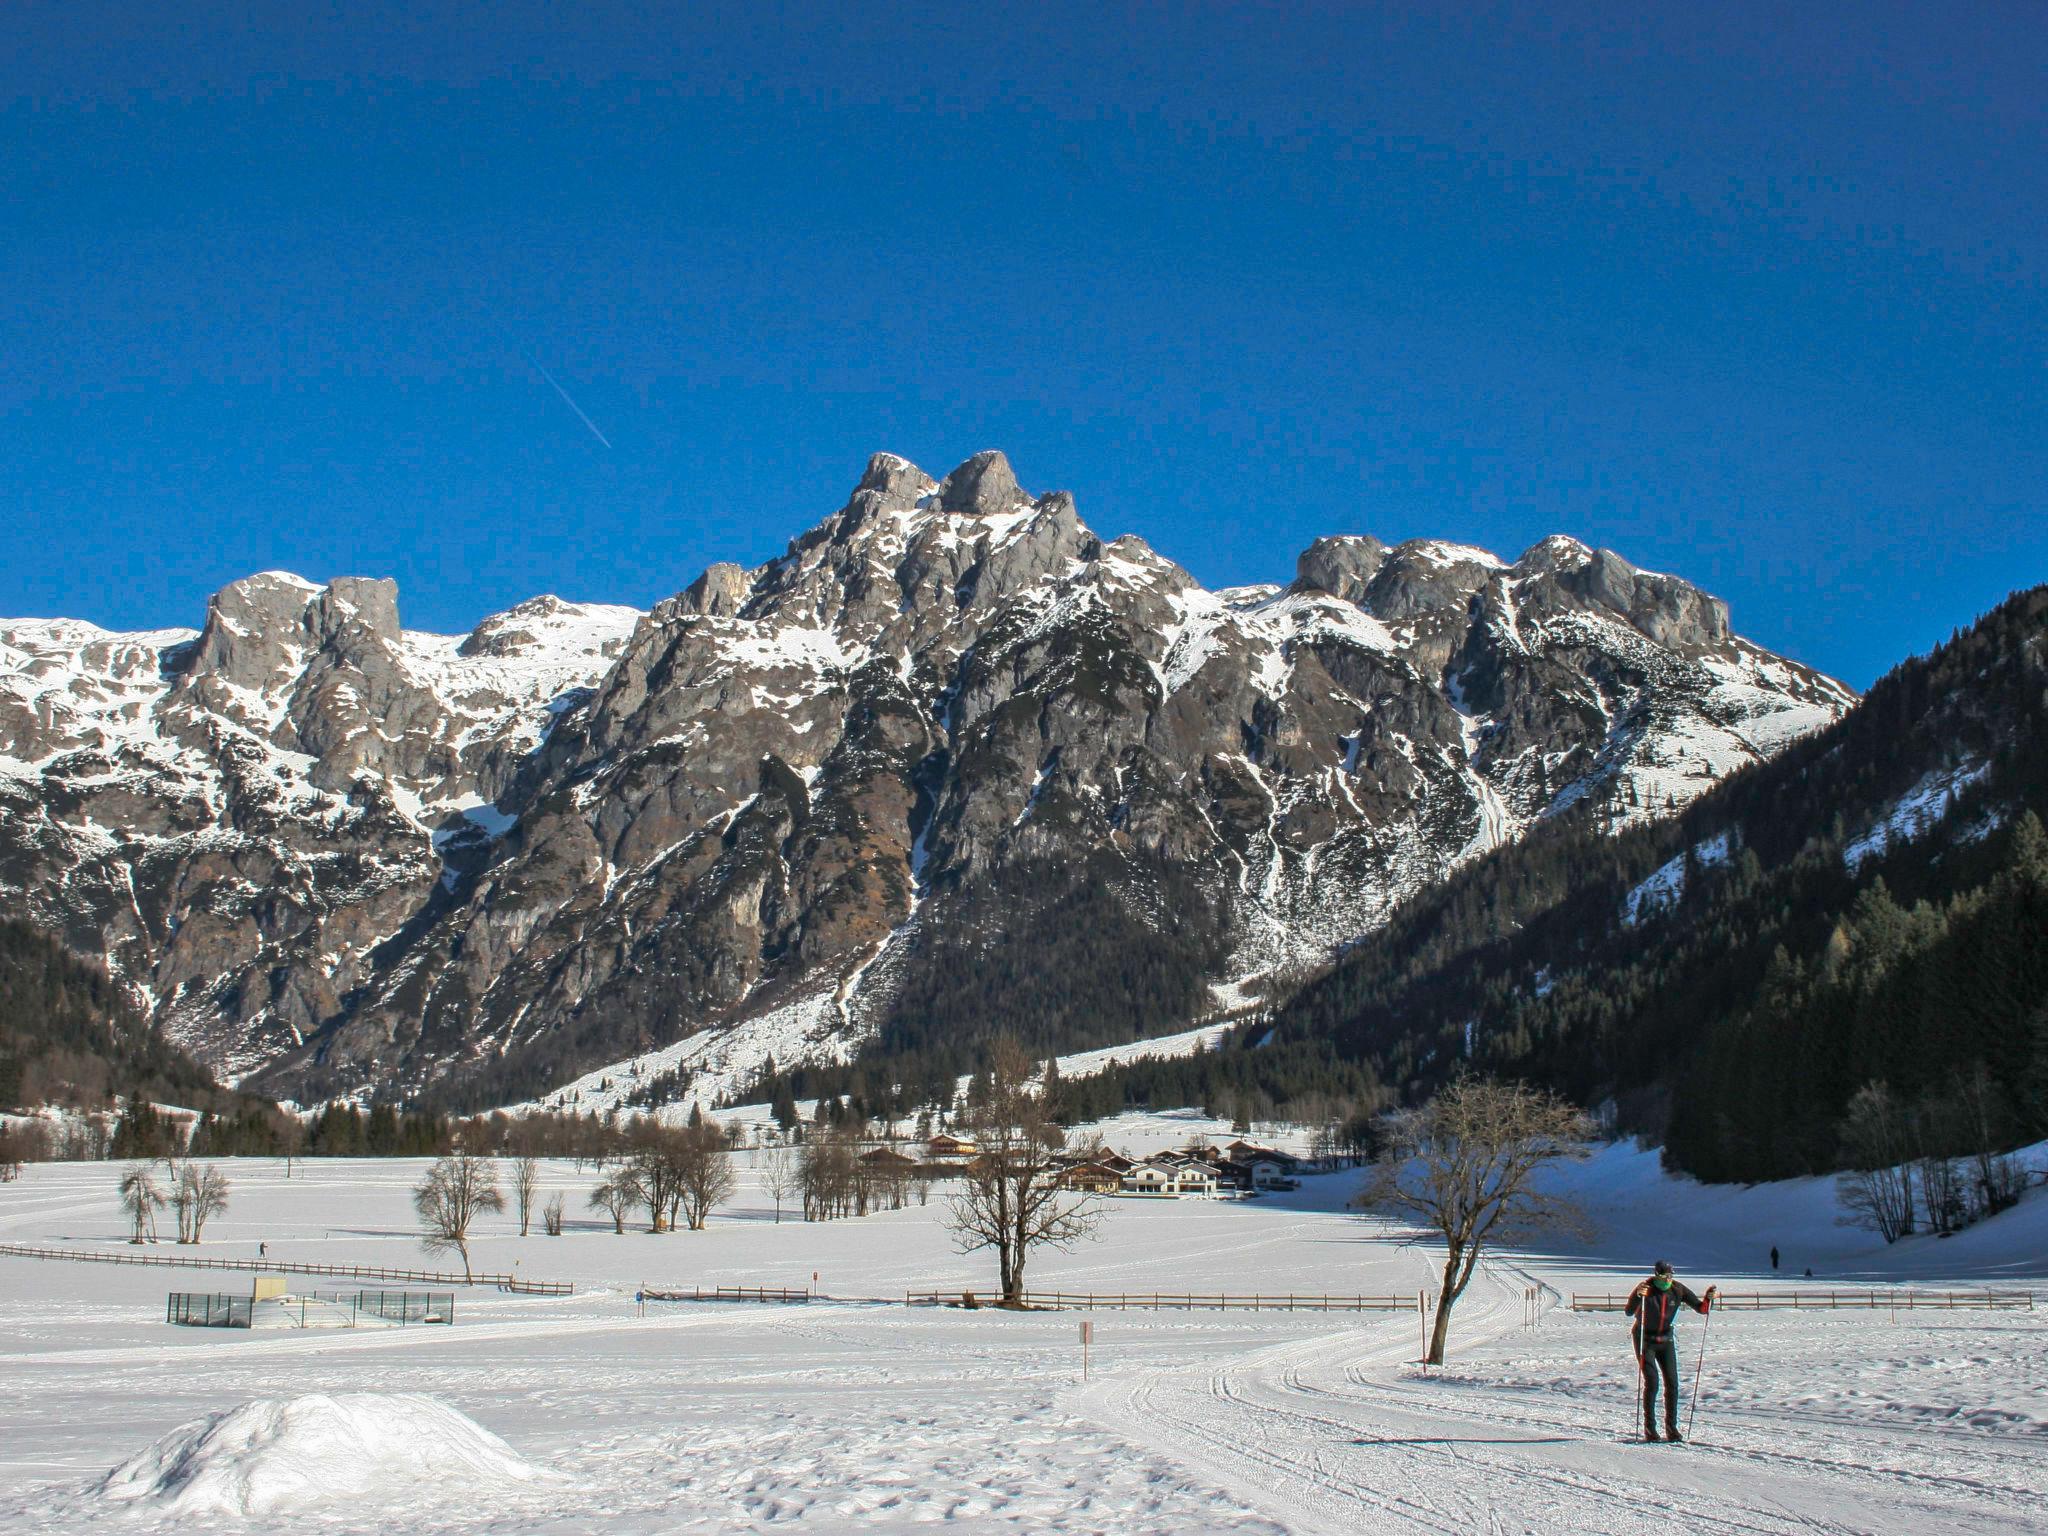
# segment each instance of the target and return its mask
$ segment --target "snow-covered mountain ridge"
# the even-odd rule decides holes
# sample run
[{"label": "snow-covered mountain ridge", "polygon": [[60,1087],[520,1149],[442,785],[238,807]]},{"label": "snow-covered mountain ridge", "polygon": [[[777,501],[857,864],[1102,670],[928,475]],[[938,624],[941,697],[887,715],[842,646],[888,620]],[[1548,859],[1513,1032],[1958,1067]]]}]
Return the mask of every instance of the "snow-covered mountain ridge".
[{"label": "snow-covered mountain ridge", "polygon": [[[1690,585],[1557,536],[1509,561],[1457,544],[1327,537],[1302,554],[1293,583],[1210,592],[1137,538],[1098,539],[1063,492],[1029,496],[999,453],[979,454],[938,482],[901,458],[877,454],[844,507],[759,568],[718,565],[648,614],[535,598],[458,639],[403,631],[392,582],[256,575],[215,595],[202,630],[117,635],[70,621],[0,621],[0,896],[127,978],[172,1036],[229,1075],[292,1094],[438,1091],[471,1101],[527,1095],[698,1034],[762,1020],[769,1038],[836,1056],[890,1027],[926,1038],[1031,1020],[1046,1047],[1071,1050],[1183,1024],[1226,989],[1319,962],[1369,930],[1403,897],[1546,815],[1654,816],[1839,715],[1850,690],[1732,635],[1725,606]],[[748,1072],[743,1029],[721,1056]]]}]

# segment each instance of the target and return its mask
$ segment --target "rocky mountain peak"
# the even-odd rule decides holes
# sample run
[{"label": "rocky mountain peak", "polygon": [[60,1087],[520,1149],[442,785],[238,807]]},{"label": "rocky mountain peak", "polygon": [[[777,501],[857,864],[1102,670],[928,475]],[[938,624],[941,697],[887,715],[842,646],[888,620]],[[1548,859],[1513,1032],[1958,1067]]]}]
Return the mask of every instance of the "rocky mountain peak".
[{"label": "rocky mountain peak", "polygon": [[730,617],[738,614],[745,602],[751,586],[750,576],[741,566],[728,562],[715,562],[675,599],[676,609],[682,613],[718,617]]},{"label": "rocky mountain peak", "polygon": [[323,589],[289,572],[262,572],[230,583],[209,598],[205,621],[197,641],[183,657],[188,676],[211,675],[240,687],[260,690],[274,685],[286,671],[303,640],[307,610]]},{"label": "rocky mountain peak", "polygon": [[976,454],[952,471],[937,487],[938,503],[943,512],[989,515],[1012,511],[1031,500],[1021,489],[1006,455],[998,450],[985,450]]},{"label": "rocky mountain peak", "polygon": [[1613,615],[1660,645],[1694,654],[1728,644],[1732,636],[1727,605],[1679,577],[1641,570],[1612,550],[1591,548],[1569,536],[1553,535],[1524,552],[1513,568],[1518,600],[1535,612],[1550,614],[1579,608]]},{"label": "rocky mountain peak", "polygon": [[1363,604],[1371,583],[1387,556],[1386,546],[1370,535],[1320,537],[1297,558],[1297,590],[1322,592],[1348,602]]},{"label": "rocky mountain peak", "polygon": [[915,464],[893,453],[879,452],[872,455],[860,480],[855,487],[856,494],[868,491],[893,505],[908,507],[937,488],[937,484]]}]

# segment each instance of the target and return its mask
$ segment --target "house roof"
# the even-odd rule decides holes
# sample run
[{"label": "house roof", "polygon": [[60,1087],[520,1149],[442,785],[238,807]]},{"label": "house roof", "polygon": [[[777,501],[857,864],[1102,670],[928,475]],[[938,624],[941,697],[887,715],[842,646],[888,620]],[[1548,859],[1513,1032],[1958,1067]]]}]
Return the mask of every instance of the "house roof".
[{"label": "house roof", "polygon": [[1061,1178],[1090,1177],[1102,1178],[1114,1180],[1122,1176],[1119,1171],[1094,1162],[1082,1162],[1066,1168],[1061,1173]]}]

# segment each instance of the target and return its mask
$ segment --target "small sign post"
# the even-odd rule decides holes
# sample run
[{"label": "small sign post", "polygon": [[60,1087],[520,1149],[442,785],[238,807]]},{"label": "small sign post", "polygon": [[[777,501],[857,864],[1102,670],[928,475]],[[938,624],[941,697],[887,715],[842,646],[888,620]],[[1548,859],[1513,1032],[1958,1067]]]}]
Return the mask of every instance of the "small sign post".
[{"label": "small sign post", "polygon": [[1080,1339],[1083,1349],[1084,1371],[1084,1383],[1089,1379],[1089,1363],[1090,1347],[1092,1343],[1092,1320],[1082,1320],[1079,1325]]}]

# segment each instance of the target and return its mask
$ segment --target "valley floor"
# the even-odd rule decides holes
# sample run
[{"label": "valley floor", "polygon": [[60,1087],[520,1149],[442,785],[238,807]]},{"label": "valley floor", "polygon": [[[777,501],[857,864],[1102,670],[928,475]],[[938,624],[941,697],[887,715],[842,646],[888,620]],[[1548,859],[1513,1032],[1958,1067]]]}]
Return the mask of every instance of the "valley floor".
[{"label": "valley floor", "polygon": [[[835,1224],[776,1223],[754,1177],[705,1233],[615,1235],[580,1209],[594,1174],[549,1164],[548,1186],[572,1192],[568,1235],[520,1239],[497,1217],[475,1246],[476,1267],[578,1282],[564,1300],[459,1292],[455,1327],[321,1333],[180,1330],[161,1323],[168,1290],[246,1290],[246,1275],[0,1259],[0,1530],[262,1528],[266,1521],[142,1500],[113,1507],[93,1490],[101,1475],[182,1423],[262,1397],[424,1393],[468,1416],[545,1473],[527,1480],[451,1475],[420,1485],[345,1466],[270,1509],[322,1530],[903,1530],[937,1521],[985,1531],[1302,1532],[2040,1531],[2048,1515],[2048,1313],[1722,1312],[1713,1318],[1693,1445],[1633,1444],[1634,1367],[1618,1317],[1568,1311],[1571,1291],[1623,1290],[1659,1255],[1698,1288],[1767,1289],[1812,1266],[1816,1281],[2048,1288],[2048,1194],[1957,1238],[1882,1246],[1838,1226],[1825,1182],[1710,1191],[1660,1174],[1653,1156],[1613,1147],[1574,1174],[1600,1229],[1588,1245],[1534,1245],[1489,1265],[1456,1312],[1449,1368],[1422,1372],[1416,1314],[1102,1313],[1086,1383],[1073,1314],[904,1309],[908,1286],[990,1286],[989,1256],[957,1254],[934,1204]],[[1342,1208],[1357,1175],[1337,1174],[1263,1202],[1112,1202],[1098,1240],[1033,1261],[1033,1285],[1092,1290],[1414,1292],[1427,1286],[1429,1250]],[[422,1164],[386,1161],[279,1164],[229,1163],[234,1198],[204,1252],[433,1267],[414,1242],[408,1191]],[[53,1165],[0,1188],[0,1240],[125,1251],[111,1165]],[[639,1285],[810,1284],[830,1299],[796,1307],[634,1303]],[[1689,1382],[1703,1320],[1687,1315],[1679,1342]],[[1773,1280],[1765,1254],[1775,1242],[1787,1269]]]}]

